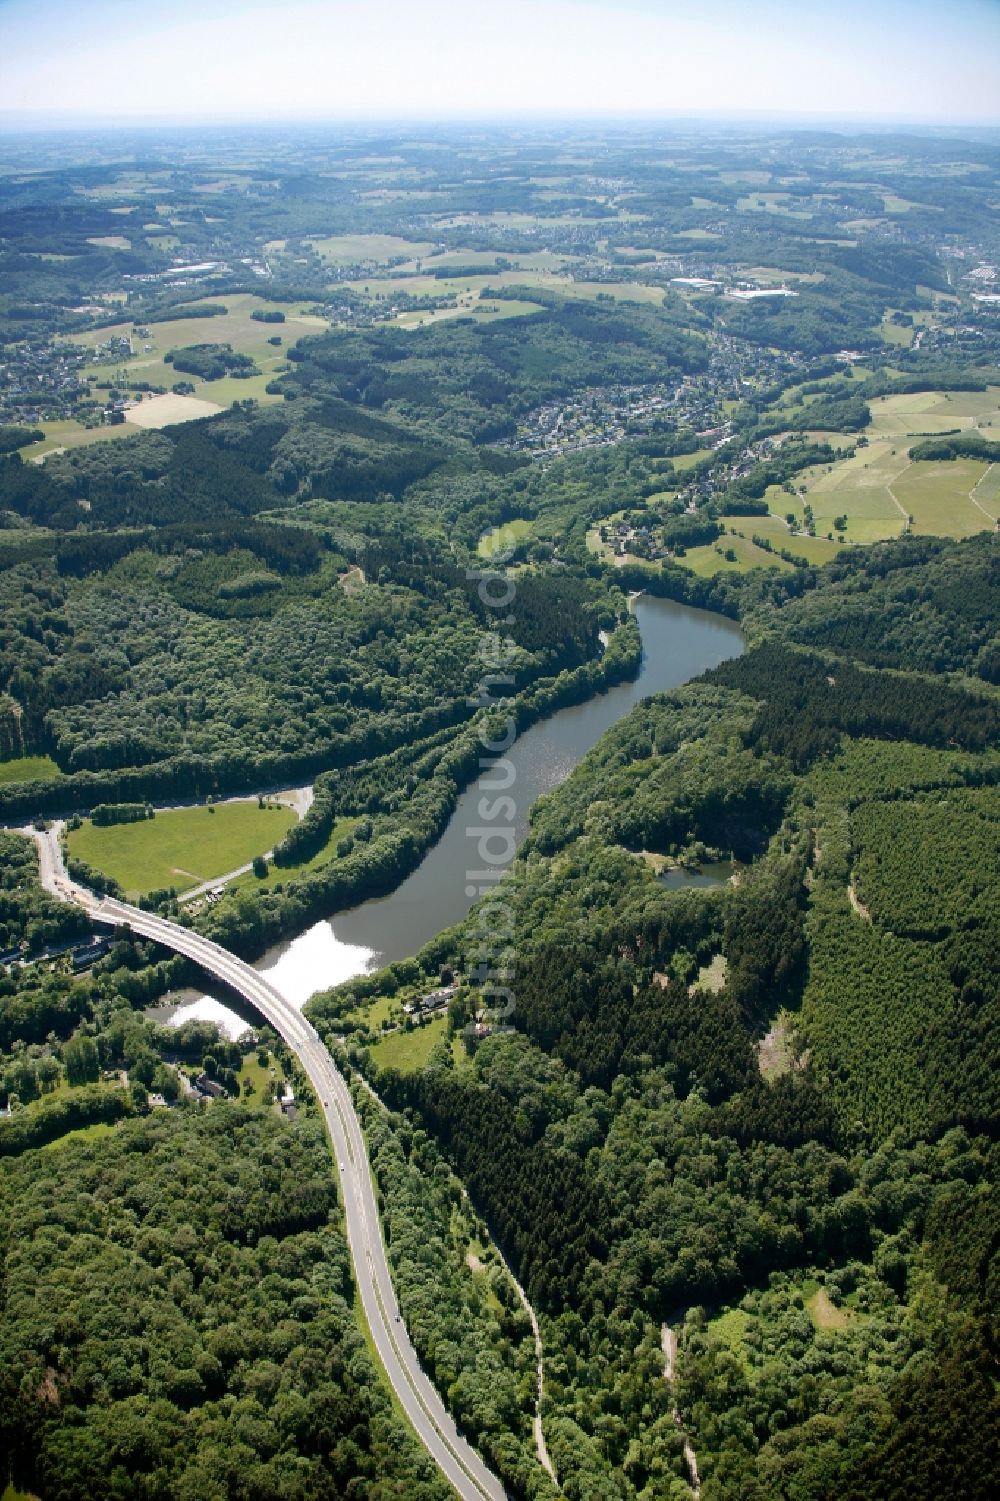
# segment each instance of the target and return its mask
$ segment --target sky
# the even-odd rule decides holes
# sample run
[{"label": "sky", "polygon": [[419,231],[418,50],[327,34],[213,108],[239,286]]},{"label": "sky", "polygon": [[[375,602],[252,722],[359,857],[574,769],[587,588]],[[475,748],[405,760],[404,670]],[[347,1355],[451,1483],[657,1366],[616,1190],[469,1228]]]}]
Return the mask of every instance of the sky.
[{"label": "sky", "polygon": [[908,122],[1000,124],[1000,0],[490,0],[175,0],[157,5],[134,0],[0,0],[0,121],[3,125],[230,120],[438,119],[745,115]]}]

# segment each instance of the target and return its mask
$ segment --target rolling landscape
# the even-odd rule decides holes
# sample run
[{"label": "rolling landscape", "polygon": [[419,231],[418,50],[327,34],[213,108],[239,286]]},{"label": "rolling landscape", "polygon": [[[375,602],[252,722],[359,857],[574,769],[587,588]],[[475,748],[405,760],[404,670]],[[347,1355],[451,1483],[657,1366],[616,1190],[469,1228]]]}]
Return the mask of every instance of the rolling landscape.
[{"label": "rolling landscape", "polygon": [[[163,95],[162,119],[0,120],[0,1492],[3,1501],[696,1501],[985,1501],[1000,1485],[997,1403],[1000,1266],[1000,123],[774,118],[747,93],[743,119],[670,107],[479,116],[462,108],[293,119],[257,106],[208,123]],[[125,30],[106,42],[125,91],[144,83]],[[199,18],[184,4],[175,35],[192,47]]]}]

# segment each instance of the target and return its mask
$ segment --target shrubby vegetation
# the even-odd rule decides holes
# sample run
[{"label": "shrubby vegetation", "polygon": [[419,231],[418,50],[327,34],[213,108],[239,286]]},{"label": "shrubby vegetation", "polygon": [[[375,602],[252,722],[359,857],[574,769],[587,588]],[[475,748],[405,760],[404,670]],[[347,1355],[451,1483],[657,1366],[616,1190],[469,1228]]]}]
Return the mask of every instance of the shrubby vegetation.
[{"label": "shrubby vegetation", "polygon": [[0,832],[0,953],[23,946],[27,953],[36,953],[46,945],[65,943],[88,931],[88,923],[83,913],[51,897],[38,886],[38,861],[35,846],[22,835]]}]

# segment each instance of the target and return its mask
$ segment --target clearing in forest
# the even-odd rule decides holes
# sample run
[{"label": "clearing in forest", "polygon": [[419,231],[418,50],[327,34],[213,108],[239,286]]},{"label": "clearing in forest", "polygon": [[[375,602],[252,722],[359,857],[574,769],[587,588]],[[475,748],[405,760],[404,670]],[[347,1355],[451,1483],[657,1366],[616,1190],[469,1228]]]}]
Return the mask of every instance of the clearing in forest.
[{"label": "clearing in forest", "polygon": [[162,811],[141,822],[100,827],[87,820],[68,834],[69,853],[116,879],[129,897],[173,886],[180,892],[230,872],[272,848],[297,820],[294,810],[284,805],[259,808],[256,799]]}]

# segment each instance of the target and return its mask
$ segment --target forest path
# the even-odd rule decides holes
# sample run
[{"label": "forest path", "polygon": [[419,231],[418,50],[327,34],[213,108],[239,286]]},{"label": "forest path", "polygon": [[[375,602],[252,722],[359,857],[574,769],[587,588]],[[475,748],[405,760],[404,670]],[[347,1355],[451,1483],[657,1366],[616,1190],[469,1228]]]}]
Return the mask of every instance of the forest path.
[{"label": "forest path", "polygon": [[[673,1401],[671,1411],[673,1421],[681,1433],[683,1441],[683,1454],[688,1470],[691,1487],[696,1497],[700,1496],[700,1480],[696,1455],[685,1429],[676,1401]],[[661,1328],[661,1347],[664,1358],[664,1378],[672,1388],[675,1378],[677,1355],[677,1338],[676,1333],[669,1323],[664,1322]]]}]

